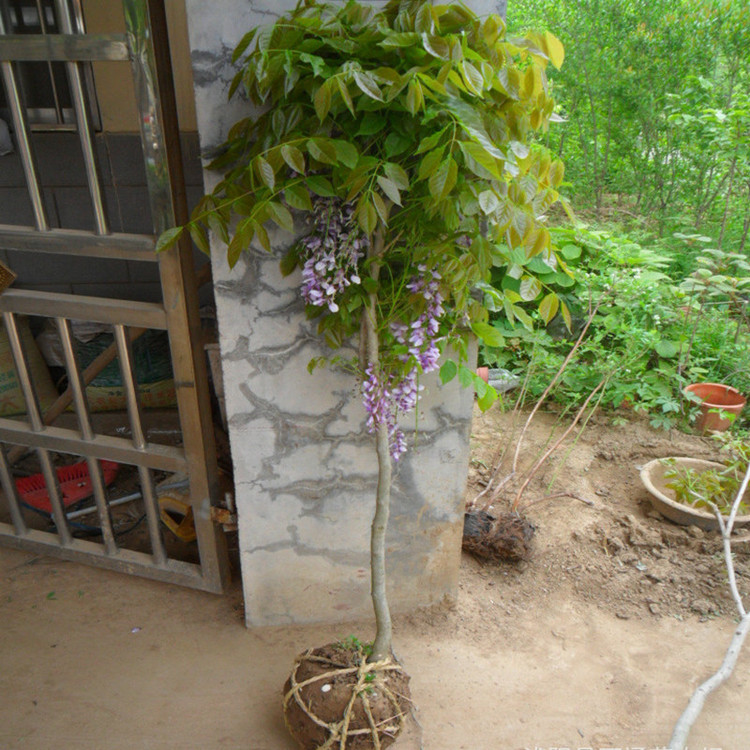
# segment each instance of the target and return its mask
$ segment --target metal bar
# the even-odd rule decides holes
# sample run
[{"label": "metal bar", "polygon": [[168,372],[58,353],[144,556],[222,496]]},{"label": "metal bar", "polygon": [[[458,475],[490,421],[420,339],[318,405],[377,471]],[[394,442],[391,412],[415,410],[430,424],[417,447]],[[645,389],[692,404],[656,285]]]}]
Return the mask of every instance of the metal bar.
[{"label": "metal bar", "polygon": [[[77,125],[77,129],[81,145],[90,196],[92,201],[96,230],[99,235],[107,235],[109,230],[104,201],[102,193],[96,155],[93,140],[93,130],[91,126],[81,70],[78,62],[67,62],[66,65]],[[62,31],[66,34],[73,34],[73,20],[66,0],[55,0],[55,6]]]},{"label": "metal bar", "polygon": [[[132,441],[135,448],[141,450],[146,446],[146,437],[144,432],[133,358],[131,343],[124,325],[115,325],[114,330],[117,347],[123,384],[131,427]],[[161,533],[158,503],[150,471],[143,466],[139,466],[139,474],[154,561],[158,565],[162,565],[167,558]]]},{"label": "metal bar", "polygon": [[[80,369],[75,354],[70,324],[69,320],[62,318],[56,320],[62,345],[70,387],[72,391],[82,438],[85,442],[95,440],[95,434],[91,422],[88,404],[85,394],[85,387]],[[105,548],[108,554],[116,554],[117,548],[107,501],[106,490],[100,465],[96,459],[87,455],[86,457],[96,506],[99,512],[99,521]]]},{"label": "metal bar", "polygon": [[56,321],[68,375],[69,385],[71,389],[81,432],[82,439],[88,441],[93,440],[95,436],[91,423],[89,408],[85,393],[85,388],[78,363],[76,359],[70,323],[66,318],[57,318]]},{"label": "metal bar", "polygon": [[[90,115],[93,121],[94,130],[101,130],[102,128],[100,112],[99,111],[92,65],[90,62],[82,62],[81,67],[83,72],[85,84],[85,91],[87,92],[90,109]],[[86,35],[83,9],[81,0],[70,0],[70,3],[75,21],[74,33],[80,35]]]},{"label": "metal bar", "polygon": [[[224,532],[210,519],[210,506],[219,504],[221,497],[218,479],[205,357],[201,342],[197,293],[190,242],[187,238],[177,246],[159,255],[163,291],[184,447],[188,463],[192,504],[202,568],[212,588],[221,589],[230,579]],[[127,30],[132,50],[133,72],[141,125],[141,136],[151,201],[151,210],[156,234],[187,221],[188,217],[165,8],[161,0],[123,0]]]},{"label": "metal bar", "polygon": [[[11,62],[1,62],[0,66],[5,84],[7,97],[15,132],[16,140],[27,184],[27,188],[32,205],[36,228],[40,231],[45,231],[49,229],[49,225],[44,208],[36,164],[29,138],[29,129],[25,109],[21,101],[14,70]],[[2,20],[0,16],[0,34],[2,34]]]},{"label": "metal bar", "polygon": [[87,462],[95,503],[97,508],[100,527],[106,553],[110,555],[114,555],[118,553],[118,548],[113,529],[110,511],[107,499],[106,488],[101,467],[98,461],[94,458],[89,456],[85,456]]},{"label": "metal bar", "polygon": [[15,483],[11,474],[4,450],[0,446],[0,484],[9,507],[14,529],[17,535],[23,535],[27,533],[27,527],[21,509]]},{"label": "metal bar", "polygon": [[72,543],[72,536],[65,516],[62,495],[57,478],[56,469],[48,451],[40,448],[36,452],[40,464],[52,510],[52,515],[60,544],[66,546]]},{"label": "metal bar", "polygon": [[142,450],[146,445],[146,438],[144,433],[133,360],[132,346],[124,325],[114,325],[114,331],[118,354],[123,386],[125,393],[128,414],[131,426],[132,442],[137,449]]},{"label": "metal bar", "polygon": [[[29,138],[29,128],[25,108],[21,100],[13,63],[4,61],[0,65],[5,86],[7,98],[15,131],[16,139],[34,215],[36,228],[40,231],[45,231],[49,229],[49,223],[47,219],[38,177],[38,171]],[[4,15],[0,12],[0,40],[4,37],[7,30]]]},{"label": "metal bar", "polygon": [[169,472],[186,472],[188,467],[184,451],[176,447],[151,443],[143,450],[136,449],[128,439],[103,435],[98,435],[94,441],[82,440],[77,430],[71,430],[47,425],[43,432],[34,432],[27,424],[8,418],[0,418],[0,441],[77,455],[87,455],[95,458],[146,466]]},{"label": "metal bar", "polygon": [[7,289],[0,297],[0,312],[12,312],[50,317],[64,317],[70,319],[84,320],[114,325],[119,324],[142,328],[165,329],[167,325],[165,312],[161,304],[118,300],[80,295],[63,294],[15,289]]},{"label": "metal bar", "polygon": [[128,61],[129,52],[126,35],[121,34],[58,34],[54,35],[32,34],[7,34],[0,37],[0,60],[5,61]]},{"label": "metal bar", "polygon": [[30,530],[26,536],[18,537],[13,534],[13,527],[8,524],[0,523],[0,545],[42,554],[132,575],[221,594],[221,589],[211,586],[212,582],[202,575],[201,568],[197,565],[172,559],[167,560],[163,567],[154,566],[151,556],[147,554],[121,548],[116,557],[104,556],[99,545],[85,540],[75,539],[70,547],[53,546],[54,536],[42,531]]},{"label": "metal bar", "polygon": [[[2,315],[19,381],[24,397],[31,430],[36,433],[42,431],[44,427],[32,381],[19,336],[14,314],[5,311]],[[72,539],[65,517],[61,494],[54,465],[47,450],[38,447],[37,453],[52,509],[52,513],[58,533],[60,543],[66,545],[70,543]]]},{"label": "metal bar", "polygon": [[[52,61],[47,61],[47,68],[53,95],[55,112],[56,119],[57,123],[64,123],[64,118],[63,109],[61,105],[54,74],[54,69]],[[45,11],[40,0],[36,0],[37,11],[41,33],[48,36],[49,33],[45,16]]]},{"label": "metal bar", "polygon": [[28,227],[1,225],[0,230],[0,247],[6,250],[31,251],[36,253],[63,254],[73,256],[109,258],[157,263],[159,258],[155,252],[156,239],[151,235],[145,235],[114,233],[105,236],[101,236],[85,231],[65,229],[52,229],[45,232],[42,243],[38,234],[29,231]]},{"label": "metal bar", "polygon": [[2,315],[11,350],[25,402],[32,431],[40,431],[44,427],[38,403],[21,343],[14,314],[10,312],[3,312]]},{"label": "metal bar", "polygon": [[[110,508],[114,507],[143,498],[142,492],[137,492],[116,499],[108,503]],[[90,506],[66,513],[69,520],[91,514],[97,511],[96,506]],[[165,484],[160,484],[158,488],[161,491],[177,488],[184,488],[188,486],[188,480],[182,480],[176,482]]]},{"label": "metal bar", "polygon": [[163,565],[168,560],[161,532],[158,500],[150,471],[144,467],[139,467],[139,475],[150,538],[153,560],[156,565]]}]

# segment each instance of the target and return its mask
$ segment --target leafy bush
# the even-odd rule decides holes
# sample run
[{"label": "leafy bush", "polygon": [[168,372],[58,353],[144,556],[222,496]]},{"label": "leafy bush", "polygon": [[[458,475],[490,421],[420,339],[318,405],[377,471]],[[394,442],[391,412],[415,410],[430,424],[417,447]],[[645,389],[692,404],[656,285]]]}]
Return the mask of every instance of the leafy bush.
[{"label": "leafy bush", "polygon": [[[561,296],[568,300],[572,313],[570,331],[559,318],[546,328],[520,329],[498,319],[494,324],[507,343],[506,349],[484,349],[485,361],[520,374],[529,371],[528,393],[538,397],[557,372],[587,318],[589,306],[593,314],[589,330],[550,398],[567,407],[578,406],[604,378],[601,405],[612,410],[624,405],[649,415],[653,426],[668,428],[680,423],[687,425],[693,415],[681,392],[684,386],[695,381],[723,382],[750,393],[750,337],[744,316],[744,299],[740,294],[746,287],[747,277],[729,275],[729,265],[737,273],[749,275],[747,265],[716,251],[704,251],[705,262],[693,276],[678,283],[667,273],[672,261],[665,253],[641,245],[626,236],[602,230],[569,227],[552,229],[553,239],[575,270],[575,282]],[[704,273],[708,267],[725,273]]]}]

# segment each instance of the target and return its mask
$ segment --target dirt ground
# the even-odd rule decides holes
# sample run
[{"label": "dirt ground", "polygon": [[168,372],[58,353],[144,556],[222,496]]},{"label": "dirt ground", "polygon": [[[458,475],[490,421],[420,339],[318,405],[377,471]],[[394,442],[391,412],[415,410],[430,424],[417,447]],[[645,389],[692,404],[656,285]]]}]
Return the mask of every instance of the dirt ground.
[{"label": "dirt ground", "polygon": [[[522,563],[486,564],[464,553],[457,603],[442,608],[396,618],[395,648],[410,673],[418,721],[395,747],[405,750],[546,750],[568,748],[663,748],[693,688],[719,666],[736,622],[717,535],[675,526],[652,512],[636,470],[650,458],[671,455],[713,456],[711,441],[698,437],[653,431],[640,421],[616,426],[596,417],[577,440],[568,442],[532,480],[520,503],[536,530],[531,557]],[[223,598],[0,548],[0,749],[149,750],[240,748],[247,750],[293,750],[280,713],[280,691],[296,652],[353,634],[372,636],[370,623],[317,627],[244,630],[239,585]],[[689,749],[747,750],[750,746],[748,652],[744,652],[730,681],[710,697],[690,739]],[[469,502],[478,494],[501,453],[505,450],[504,477],[512,455],[512,415],[493,410],[474,419]],[[557,428],[555,415],[539,414],[524,442],[516,481],[505,485],[491,510],[505,510],[529,466]],[[736,557],[741,591],[750,589],[750,554],[738,543]],[[561,492],[577,495],[536,500]]]}]

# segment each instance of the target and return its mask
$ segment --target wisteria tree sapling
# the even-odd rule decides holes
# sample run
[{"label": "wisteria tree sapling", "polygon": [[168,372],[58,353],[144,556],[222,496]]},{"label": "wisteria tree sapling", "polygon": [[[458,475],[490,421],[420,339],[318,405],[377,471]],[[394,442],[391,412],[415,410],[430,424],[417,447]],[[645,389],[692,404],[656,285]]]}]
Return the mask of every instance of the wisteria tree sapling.
[{"label": "wisteria tree sapling", "polygon": [[[457,376],[463,385],[475,385],[480,405],[486,409],[496,397],[468,360],[473,336],[499,347],[503,337],[488,322],[488,311],[501,311],[510,322],[529,327],[533,322],[520,303],[536,302],[540,320],[548,321],[559,312],[569,323],[571,317],[563,301],[538,278],[551,273],[571,274],[545,227],[545,213],[558,199],[564,166],[530,138],[534,131],[546,128],[555,110],[545,69],[562,65],[563,47],[550,32],[510,38],[500,16],[480,18],[462,3],[436,5],[418,0],[392,0],[379,9],[352,0],[340,6],[308,0],[270,26],[249,31],[236,48],[233,60],[240,65],[230,94],[243,94],[263,112],[239,121],[231,128],[222,153],[210,166],[225,175],[213,191],[199,202],[188,225],[165,232],[158,245],[164,248],[186,232],[208,253],[208,230],[226,244],[230,267],[254,242],[271,251],[266,222],[294,232],[307,216],[307,229],[281,262],[285,274],[301,270],[301,294],[310,317],[331,348],[359,340],[359,356],[348,361],[339,353],[336,364],[349,367],[360,379],[367,429],[374,434],[380,471],[371,541],[372,593],[378,634],[362,670],[380,664],[392,671],[391,628],[385,591],[385,543],[392,465],[408,448],[398,418],[418,406],[422,375],[439,369],[443,383]],[[345,747],[354,703],[332,731]],[[489,287],[492,267],[508,268],[507,281],[500,290]],[[372,723],[373,747],[385,746],[385,734]]]}]

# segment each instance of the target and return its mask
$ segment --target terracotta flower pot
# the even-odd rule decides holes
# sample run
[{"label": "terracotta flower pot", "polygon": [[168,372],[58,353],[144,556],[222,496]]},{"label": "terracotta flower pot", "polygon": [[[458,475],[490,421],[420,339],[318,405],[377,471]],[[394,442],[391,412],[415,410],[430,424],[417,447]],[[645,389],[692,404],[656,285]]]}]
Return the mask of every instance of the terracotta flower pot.
[{"label": "terracotta flower pot", "polygon": [[709,383],[696,383],[688,386],[683,390],[687,393],[691,393],[701,399],[700,408],[701,412],[695,423],[696,428],[701,431],[726,431],[733,421],[722,417],[719,413],[710,411],[717,409],[739,416],[746,404],[746,399],[738,390],[725,384]]},{"label": "terracotta flower pot", "polygon": [[483,367],[478,367],[476,371],[478,376],[480,377],[487,383],[489,379],[489,367],[485,366],[481,366]]}]

